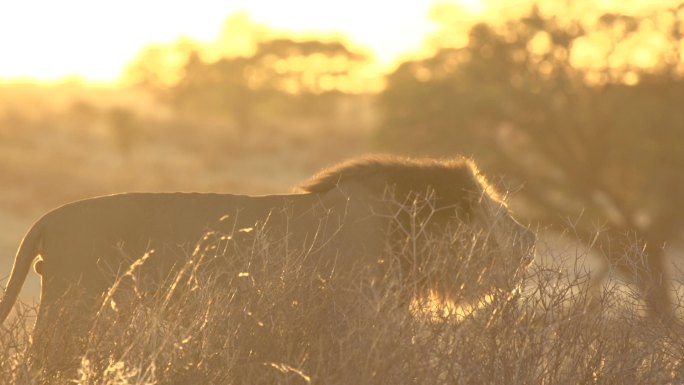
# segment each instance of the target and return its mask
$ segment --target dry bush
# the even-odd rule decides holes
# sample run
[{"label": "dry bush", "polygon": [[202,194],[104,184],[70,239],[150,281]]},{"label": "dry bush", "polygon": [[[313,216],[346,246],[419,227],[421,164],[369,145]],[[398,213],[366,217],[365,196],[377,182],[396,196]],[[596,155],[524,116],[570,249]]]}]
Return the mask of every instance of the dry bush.
[{"label": "dry bush", "polygon": [[[59,372],[32,371],[27,363],[27,333],[21,317],[0,329],[0,378],[4,383],[153,384],[498,384],[674,384],[684,382],[684,330],[678,326],[668,328],[646,321],[636,292],[616,282],[609,282],[598,298],[591,297],[587,274],[564,271],[563,264],[532,267],[518,292],[496,292],[472,307],[462,308],[430,298],[415,299],[411,312],[401,310],[403,303],[390,284],[371,292],[361,289],[356,278],[364,274],[360,270],[344,276],[319,274],[315,266],[302,263],[307,254],[290,250],[284,241],[273,240],[259,228],[230,234],[209,233],[180,272],[157,291],[151,291],[138,278],[135,266],[120,280],[105,299],[82,350],[61,352],[60,357],[78,357],[72,369]],[[479,254],[467,254],[457,262],[466,264]],[[454,233],[441,240],[453,246]],[[436,241],[431,247],[453,250]],[[445,257],[434,266],[454,261]],[[422,270],[429,276],[432,270]]]}]

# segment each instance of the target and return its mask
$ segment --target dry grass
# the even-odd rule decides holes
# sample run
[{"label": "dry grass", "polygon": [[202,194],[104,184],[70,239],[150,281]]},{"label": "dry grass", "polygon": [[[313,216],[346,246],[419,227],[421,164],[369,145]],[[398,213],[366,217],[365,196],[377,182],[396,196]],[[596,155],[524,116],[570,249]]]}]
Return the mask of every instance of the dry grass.
[{"label": "dry grass", "polygon": [[[679,384],[684,382],[684,332],[680,327],[666,328],[649,322],[641,315],[639,297],[623,285],[609,283],[590,307],[587,275],[566,271],[559,266],[532,266],[519,292],[495,293],[471,312],[451,306],[436,307],[436,301],[415,300],[411,312],[403,311],[391,286],[371,292],[359,290],[355,275],[322,277],[315,268],[301,262],[305,255],[290,252],[257,230],[251,236],[248,248],[243,248],[226,235],[206,238],[187,264],[159,291],[148,291],[137,278],[135,266],[110,292],[89,332],[81,342],[54,329],[54,338],[65,338],[52,353],[39,347],[29,348],[28,327],[32,312],[23,309],[15,320],[0,327],[0,379],[1,383],[36,384],[352,384]],[[32,370],[28,352],[47,354],[49,365],[64,370]]]}]

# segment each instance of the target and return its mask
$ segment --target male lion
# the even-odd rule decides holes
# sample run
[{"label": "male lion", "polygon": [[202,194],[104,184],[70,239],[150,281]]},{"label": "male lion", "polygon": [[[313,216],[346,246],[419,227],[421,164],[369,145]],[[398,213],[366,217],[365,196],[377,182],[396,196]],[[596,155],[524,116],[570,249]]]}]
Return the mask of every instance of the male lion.
[{"label": "male lion", "polygon": [[[510,279],[531,262],[535,236],[511,217],[505,205],[497,199],[472,162],[462,158],[450,160],[416,159],[387,156],[370,156],[342,163],[324,171],[299,187],[298,193],[286,195],[254,196],[200,193],[126,193],[77,201],[52,210],[37,221],[26,234],[19,248],[4,296],[0,302],[0,322],[8,316],[33,261],[40,255],[35,267],[42,278],[41,301],[34,336],[58,325],[62,315],[56,316],[55,304],[65,297],[77,295],[85,314],[90,314],[117,278],[144,255],[141,271],[143,278],[158,282],[168,277],[187,259],[208,229],[230,229],[234,234],[247,233],[257,226],[270,236],[286,241],[290,248],[302,251],[302,262],[327,268],[331,274],[348,274],[353,266],[368,266],[365,282],[374,287],[382,287],[388,275],[376,266],[399,266],[398,285],[411,285],[410,295],[435,293],[447,299],[470,300],[493,288],[512,289]],[[450,265],[430,270],[431,258],[454,252],[456,241],[435,249],[417,246],[417,241],[432,242],[432,235],[468,228],[473,239],[481,235],[480,248],[470,247],[488,254],[479,256],[477,271],[463,272],[455,254]],[[495,266],[505,266],[503,274],[495,273]]]}]

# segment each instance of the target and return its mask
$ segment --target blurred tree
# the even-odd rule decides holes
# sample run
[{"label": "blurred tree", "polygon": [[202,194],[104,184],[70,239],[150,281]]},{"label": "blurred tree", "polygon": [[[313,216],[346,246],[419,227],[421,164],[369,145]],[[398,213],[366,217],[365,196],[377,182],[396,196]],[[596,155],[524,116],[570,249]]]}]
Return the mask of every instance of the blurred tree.
[{"label": "blurred tree", "polygon": [[182,38],[168,45],[156,44],[145,47],[129,65],[125,69],[124,78],[126,82],[149,90],[161,95],[180,80],[185,65],[189,57],[200,50],[200,44],[186,38]]},{"label": "blurred tree", "polygon": [[[350,50],[346,45],[338,41],[298,40],[283,38],[267,38],[263,28],[252,24],[241,15],[227,20],[224,33],[214,46],[203,45],[186,39],[182,39],[170,45],[159,45],[147,47],[127,69],[126,76],[129,82],[153,92],[177,111],[207,116],[232,117],[240,129],[248,129],[252,124],[252,119],[264,109],[272,113],[275,106],[280,108],[279,114],[297,114],[320,115],[328,113],[343,93],[359,94],[367,91],[368,85],[363,82],[362,77],[368,69],[369,59],[367,55]],[[236,43],[240,48],[225,47],[231,43]]]},{"label": "blurred tree", "polygon": [[[637,17],[606,13],[592,24],[543,15],[536,6],[525,16],[498,26],[479,24],[470,28],[467,45],[457,48],[441,48],[432,58],[404,63],[387,78],[387,88],[380,98],[384,120],[376,139],[382,148],[413,153],[447,155],[457,153],[472,155],[489,171],[506,175],[511,183],[525,186],[517,196],[542,223],[568,227],[603,254],[641,289],[651,315],[669,318],[672,314],[671,297],[663,246],[681,231],[684,224],[684,179],[681,174],[684,164],[684,67],[682,60],[684,4],[677,8],[662,10],[650,16]],[[640,261],[625,256],[637,255],[634,239],[642,246],[648,258]]]},{"label": "blurred tree", "polygon": [[190,55],[184,68],[184,72],[179,82],[171,88],[169,97],[174,105],[180,109],[213,114],[228,114],[234,117],[239,127],[246,129],[250,127],[252,118],[261,105],[286,101],[287,109],[293,109],[297,112],[305,108],[307,113],[315,113],[331,105],[332,97],[346,91],[353,91],[345,88],[357,68],[365,65],[367,59],[365,55],[352,52],[341,42],[297,41],[286,39],[273,39],[259,43],[254,54],[244,57],[225,57],[213,62],[204,60],[196,53]]}]

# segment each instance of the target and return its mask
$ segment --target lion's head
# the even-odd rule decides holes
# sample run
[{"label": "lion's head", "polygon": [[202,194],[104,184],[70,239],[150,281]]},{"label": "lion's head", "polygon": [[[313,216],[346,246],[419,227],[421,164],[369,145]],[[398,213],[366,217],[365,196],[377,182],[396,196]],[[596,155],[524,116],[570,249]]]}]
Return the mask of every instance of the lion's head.
[{"label": "lion's head", "polygon": [[374,214],[389,219],[385,232],[386,252],[382,262],[399,267],[403,285],[418,295],[435,295],[457,303],[472,302],[495,290],[511,291],[517,287],[522,272],[533,260],[535,235],[512,217],[505,203],[487,182],[473,162],[465,158],[447,160],[417,159],[383,155],[366,157],[346,162],[323,171],[299,187],[304,192],[323,193],[334,188],[356,183],[365,187],[370,193]]}]

